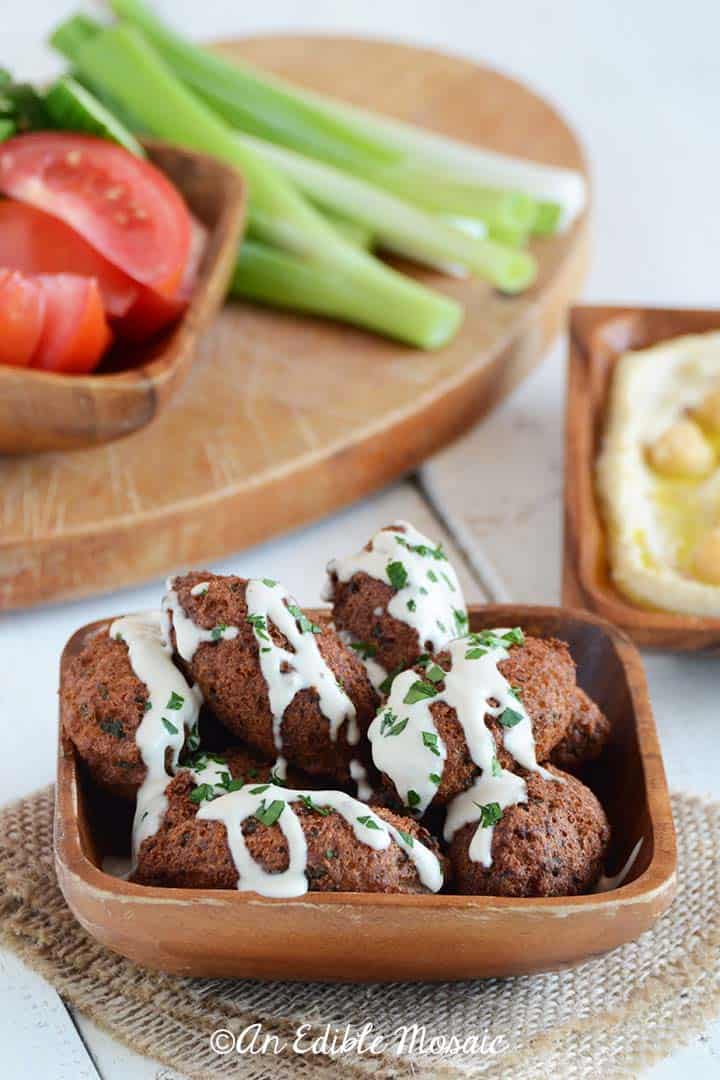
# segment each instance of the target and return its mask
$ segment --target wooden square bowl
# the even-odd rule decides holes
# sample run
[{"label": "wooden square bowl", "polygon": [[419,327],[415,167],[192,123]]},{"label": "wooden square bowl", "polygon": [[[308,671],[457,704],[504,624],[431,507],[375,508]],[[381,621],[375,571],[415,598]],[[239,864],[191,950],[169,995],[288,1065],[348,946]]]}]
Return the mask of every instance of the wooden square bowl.
[{"label": "wooden square bowl", "polygon": [[152,162],[173,181],[195,216],[208,230],[208,240],[188,308],[176,325],[144,344],[113,347],[97,372],[78,376],[0,365],[0,454],[19,454],[86,447],[118,439],[146,425],[155,417],[188,373],[197,337],[223,303],[244,226],[246,195],[244,183],[237,171],[212,157],[150,141],[145,144]]},{"label": "wooden square bowl", "polygon": [[592,610],[626,630],[637,644],[680,651],[720,648],[720,620],[643,608],[619,592],[611,580],[605,529],[595,487],[595,467],[603,435],[608,397],[615,364],[624,352],[649,347],[674,337],[720,330],[720,311],[582,306],[571,309],[565,447],[565,511],[563,603]]},{"label": "wooden square bowl", "polygon": [[[470,628],[521,625],[531,634],[566,639],[578,666],[579,682],[613,720],[613,738],[590,781],[606,808],[614,830],[608,870],[616,872],[641,836],[644,841],[626,884],[612,892],[568,898],[516,899],[451,895],[391,895],[348,893],[309,893],[297,899],[279,900],[228,890],[165,889],[131,884],[101,871],[103,856],[128,854],[129,820],[118,830],[103,803],[89,785],[71,744],[60,735],[55,825],[55,865],[61,889],[77,920],[99,941],[141,965],[183,975],[269,979],[368,981],[440,980],[513,975],[568,966],[632,940],[648,928],[669,905],[675,890],[676,853],[672,816],[657,736],[639,655],[626,637],[601,619],[578,611],[539,607],[491,606],[470,608]],[[61,682],[68,663],[102,622],[78,630],[65,647],[61,663]],[[327,612],[311,612],[313,619],[327,617]]]}]

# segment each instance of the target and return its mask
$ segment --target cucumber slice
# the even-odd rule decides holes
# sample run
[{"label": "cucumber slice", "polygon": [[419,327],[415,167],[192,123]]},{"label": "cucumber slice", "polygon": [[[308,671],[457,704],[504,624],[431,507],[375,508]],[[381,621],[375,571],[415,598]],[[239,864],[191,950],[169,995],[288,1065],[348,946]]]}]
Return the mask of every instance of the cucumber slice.
[{"label": "cucumber slice", "polygon": [[46,107],[53,122],[58,128],[95,135],[116,142],[138,157],[146,157],[145,152],[137,140],[113,115],[109,110],[86,89],[69,76],[62,76],[48,91],[45,98]]}]

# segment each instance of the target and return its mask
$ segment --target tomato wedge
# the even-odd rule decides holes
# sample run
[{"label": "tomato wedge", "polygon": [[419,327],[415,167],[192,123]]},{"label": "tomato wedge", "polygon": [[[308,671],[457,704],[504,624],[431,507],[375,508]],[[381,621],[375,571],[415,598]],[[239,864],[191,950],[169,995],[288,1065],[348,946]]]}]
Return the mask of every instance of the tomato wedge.
[{"label": "tomato wedge", "polygon": [[30,204],[59,218],[74,229],[111,263],[133,279],[166,295],[172,295],[179,285],[189,257],[191,237],[190,214],[180,194],[165,176],[150,163],[133,155],[119,145],[94,137],[62,132],[35,132],[14,137],[0,144],[0,192]]},{"label": "tomato wedge", "polygon": [[43,327],[45,310],[45,297],[42,289],[37,282],[27,278],[17,271],[0,268],[0,365],[28,366],[37,348]]},{"label": "tomato wedge", "polygon": [[154,335],[178,320],[186,308],[192,293],[200,266],[207,244],[207,230],[198,220],[191,217],[191,246],[189,256],[178,291],[173,297],[168,298],[154,290],[142,287],[136,301],[124,317],[114,325],[120,337],[133,342],[141,342]]},{"label": "tomato wedge", "polygon": [[59,219],[28,204],[12,199],[0,199],[0,266],[16,269],[28,274],[69,272],[97,279],[106,312],[113,317],[119,317],[127,313],[135,302],[142,287],[106,259],[69,226]]},{"label": "tomato wedge", "polygon": [[94,279],[70,274],[38,275],[35,279],[41,287],[45,300],[45,318],[42,333],[31,363],[33,368],[70,373],[88,373],[97,366],[112,337],[105,318],[98,284]]}]

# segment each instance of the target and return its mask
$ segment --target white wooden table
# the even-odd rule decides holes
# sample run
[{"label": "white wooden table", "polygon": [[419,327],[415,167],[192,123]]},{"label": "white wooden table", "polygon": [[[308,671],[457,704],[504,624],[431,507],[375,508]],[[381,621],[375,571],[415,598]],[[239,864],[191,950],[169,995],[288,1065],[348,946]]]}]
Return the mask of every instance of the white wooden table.
[{"label": "white wooden table", "polygon": [[[719,7],[714,0],[689,0],[680,8],[648,1],[556,0],[551,4],[512,0],[493,6],[461,0],[388,0],[378,5],[362,0],[317,0],[301,9],[289,0],[270,0],[253,8],[223,0],[157,0],[187,32],[208,36],[299,27],[399,37],[471,54],[524,79],[558,103],[585,138],[594,172],[596,252],[585,295],[588,300],[707,306],[718,303],[717,255],[720,245],[717,186],[720,164],[717,133]],[[278,576],[305,603],[316,601],[326,558],[360,544],[381,525],[402,515],[448,544],[469,597],[555,603],[560,598],[562,434],[564,346],[560,342],[537,373],[489,419],[413,477],[320,524],[224,561],[215,570]],[[158,601],[158,583],[93,600],[3,617],[0,623],[0,721],[2,736],[2,801],[14,798],[52,780],[55,752],[57,659],[64,641],[79,624],[117,612],[147,608]],[[72,1080],[171,1077],[167,1070],[126,1050],[81,1016],[69,1014],[53,991],[9,954],[0,952],[0,1043],[6,1075]],[[717,659],[648,654],[647,669],[671,787],[707,796],[720,796],[720,756]],[[45,77],[54,66],[40,42],[53,23],[77,6],[73,0],[5,0],[0,39],[0,62],[27,76]],[[690,1072],[698,1080],[720,1075],[720,1022],[700,1038],[646,1074],[656,1080],[678,1080]]]}]

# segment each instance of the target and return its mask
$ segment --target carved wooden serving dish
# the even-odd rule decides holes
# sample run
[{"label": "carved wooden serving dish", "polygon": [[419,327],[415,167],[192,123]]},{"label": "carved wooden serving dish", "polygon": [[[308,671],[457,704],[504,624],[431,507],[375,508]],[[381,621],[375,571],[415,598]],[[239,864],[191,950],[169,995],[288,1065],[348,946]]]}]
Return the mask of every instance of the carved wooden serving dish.
[{"label": "carved wooden serving dish", "polygon": [[571,312],[566,425],[565,537],[564,542],[563,602],[593,611],[621,627],[640,645],[682,651],[720,648],[720,619],[647,609],[633,603],[616,589],[610,575],[605,530],[595,490],[595,467],[603,433],[607,401],[615,363],[625,351],[646,348],[673,337],[720,330],[720,311],[704,310],[577,306]]},{"label": "carved wooden serving dish", "polygon": [[[676,853],[672,818],[660,749],[638,652],[624,635],[596,616],[568,609],[509,606],[470,607],[470,629],[520,625],[530,634],[567,640],[578,668],[578,681],[613,721],[612,739],[589,781],[606,808],[614,833],[608,869],[615,874],[641,837],[644,843],[624,885],[612,892],[567,898],[519,899],[449,895],[390,895],[355,893],[309,893],[297,899],[275,900],[237,891],[168,889],[135,885],[101,871],[105,855],[126,856],[130,828],[119,829],[86,780],[71,744],[60,737],[55,828],[55,861],[60,886],[76,918],[99,941],[141,965],[183,975],[269,979],[372,981],[440,980],[513,975],[569,966],[630,941],[649,928],[670,903],[675,891]],[[61,674],[89,635],[104,623],[80,628],[69,641],[62,657]],[[322,619],[328,614],[315,611],[310,617]]]}]

